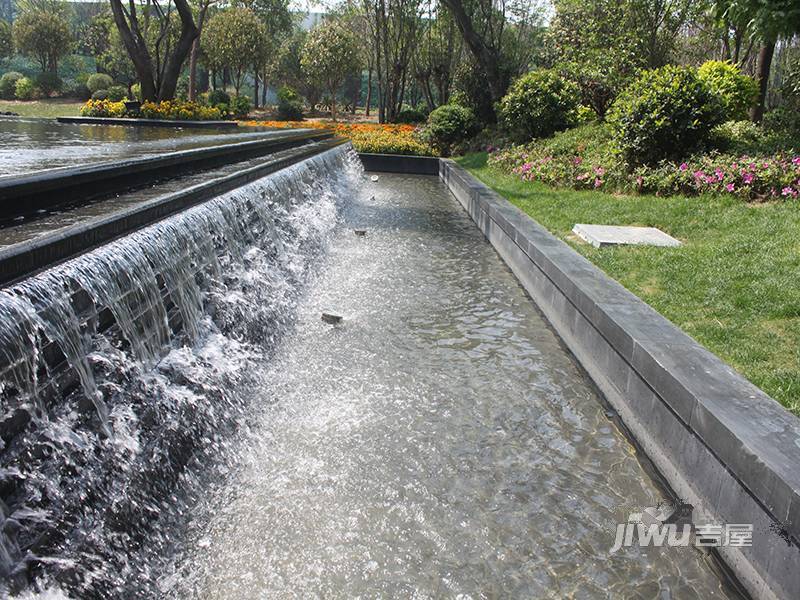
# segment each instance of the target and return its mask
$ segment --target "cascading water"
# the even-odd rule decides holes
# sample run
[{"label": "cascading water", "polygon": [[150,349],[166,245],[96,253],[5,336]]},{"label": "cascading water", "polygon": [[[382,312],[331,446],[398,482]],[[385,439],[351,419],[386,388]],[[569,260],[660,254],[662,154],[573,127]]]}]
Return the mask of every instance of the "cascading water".
[{"label": "cascading water", "polygon": [[339,147],[213,200],[0,291],[0,431],[3,446],[0,467],[0,576],[10,592],[53,585],[82,598],[148,594],[159,575],[151,566],[167,552],[198,488],[197,482],[223,452],[226,432],[247,425],[243,408],[258,376],[253,362],[261,361],[291,324],[297,298],[336,223],[340,198],[347,198],[360,180],[362,167],[351,147]]}]

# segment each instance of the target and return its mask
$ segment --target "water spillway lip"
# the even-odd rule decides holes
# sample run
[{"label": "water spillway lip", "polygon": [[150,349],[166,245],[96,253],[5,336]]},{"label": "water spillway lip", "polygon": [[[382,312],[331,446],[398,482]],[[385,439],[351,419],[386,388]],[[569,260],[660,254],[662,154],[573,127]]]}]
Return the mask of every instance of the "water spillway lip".
[{"label": "water spillway lip", "polygon": [[11,221],[22,216],[33,215],[40,211],[51,209],[70,203],[93,200],[97,198],[127,191],[133,187],[143,187],[183,173],[234,163],[320,140],[332,138],[333,132],[314,130],[307,130],[281,134],[265,134],[264,139],[217,145],[198,149],[192,149],[133,159],[63,168],[28,174],[0,178],[0,221]]},{"label": "water spillway lip", "polygon": [[181,191],[160,196],[127,209],[58,230],[52,233],[0,250],[0,286],[5,286],[30,276],[54,265],[170,216],[180,211],[215,197],[345,143],[344,139],[327,136],[313,143],[305,143],[294,149],[290,155],[270,160],[246,169],[189,187]]},{"label": "water spillway lip", "polygon": [[56,122],[78,124],[111,125],[139,127],[152,127],[195,128],[203,129],[214,128],[234,128],[238,127],[238,122],[234,121],[183,121],[148,119],[118,118],[101,117],[57,117]]},{"label": "water spillway lip", "polygon": [[440,177],[510,268],[594,382],[679,499],[697,508],[698,524],[740,524],[753,527],[752,547],[717,547],[720,556],[755,598],[800,597],[800,420],[669,321],[513,205],[450,160],[440,160]]}]

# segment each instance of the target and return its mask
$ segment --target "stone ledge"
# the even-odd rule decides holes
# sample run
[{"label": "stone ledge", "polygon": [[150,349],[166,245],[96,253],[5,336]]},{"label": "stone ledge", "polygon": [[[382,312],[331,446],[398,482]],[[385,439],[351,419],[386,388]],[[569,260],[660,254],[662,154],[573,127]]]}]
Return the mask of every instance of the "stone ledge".
[{"label": "stone ledge", "polygon": [[160,127],[183,128],[215,129],[222,128],[234,128],[238,127],[238,121],[183,121],[151,119],[97,117],[57,117],[56,122],[76,124],[113,125],[135,127]]},{"label": "stone ledge", "polygon": [[260,139],[179,151],[112,162],[108,162],[61,168],[0,178],[0,219],[9,220],[76,201],[81,203],[110,194],[152,184],[162,178],[171,178],[179,174],[223,165],[261,156],[300,145],[333,137],[332,132],[303,131],[288,133],[269,133]]},{"label": "stone ledge", "polygon": [[437,157],[366,153],[359,153],[359,156],[364,166],[365,170],[370,171],[423,175],[439,175],[439,160]]},{"label": "stone ledge", "polygon": [[677,493],[696,506],[698,515],[712,523],[754,523],[754,543],[751,549],[721,549],[720,554],[755,598],[800,598],[800,420],[583,257],[452,161],[440,160],[440,176],[519,279]]}]

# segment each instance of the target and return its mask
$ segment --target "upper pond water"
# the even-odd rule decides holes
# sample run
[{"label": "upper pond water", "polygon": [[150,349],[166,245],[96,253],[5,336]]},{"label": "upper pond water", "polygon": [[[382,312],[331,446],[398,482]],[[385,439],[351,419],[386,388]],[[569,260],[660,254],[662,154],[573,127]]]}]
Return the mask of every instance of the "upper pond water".
[{"label": "upper pond water", "polygon": [[52,168],[83,165],[90,163],[111,161],[202,147],[234,141],[243,141],[265,136],[263,132],[248,131],[244,132],[233,129],[186,129],[167,127],[134,127],[78,124],[63,124],[47,119],[0,118],[0,176],[16,175]]},{"label": "upper pond water", "polygon": [[[320,274],[298,308],[298,324],[265,367],[260,388],[254,392],[257,415],[248,436],[241,439],[229,480],[209,495],[198,510],[175,574],[161,583],[166,594],[200,598],[333,597],[715,598],[726,594],[700,553],[689,548],[633,548],[611,555],[616,525],[631,512],[664,500],[635,457],[631,445],[607,419],[597,395],[514,278],[441,183],[435,178],[382,175],[378,183],[368,182],[344,205],[343,219]],[[320,320],[322,310],[342,314],[344,321],[333,328]],[[365,237],[354,236],[353,228],[368,230]]]}]

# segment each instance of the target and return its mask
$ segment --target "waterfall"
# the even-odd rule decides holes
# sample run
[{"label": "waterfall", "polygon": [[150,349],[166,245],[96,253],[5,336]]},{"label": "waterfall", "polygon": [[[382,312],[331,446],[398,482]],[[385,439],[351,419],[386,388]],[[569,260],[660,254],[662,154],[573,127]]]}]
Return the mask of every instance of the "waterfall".
[{"label": "waterfall", "polygon": [[191,501],[192,481],[201,477],[197,464],[208,468],[223,448],[226,433],[246,424],[247,390],[259,385],[256,364],[264,360],[293,321],[295,304],[333,232],[342,205],[362,179],[362,166],[351,147],[343,145],[181,213],[0,291],[0,499],[0,579],[0,594],[55,585],[81,597],[135,596],[155,584],[147,560],[168,551],[172,535],[157,524],[182,517]]}]

